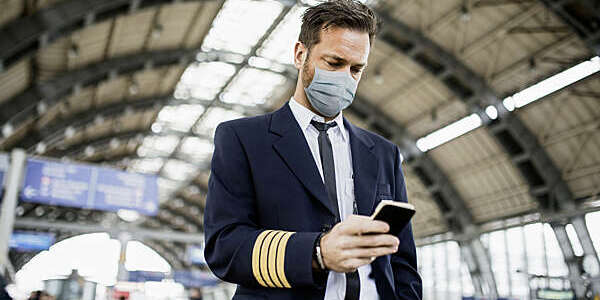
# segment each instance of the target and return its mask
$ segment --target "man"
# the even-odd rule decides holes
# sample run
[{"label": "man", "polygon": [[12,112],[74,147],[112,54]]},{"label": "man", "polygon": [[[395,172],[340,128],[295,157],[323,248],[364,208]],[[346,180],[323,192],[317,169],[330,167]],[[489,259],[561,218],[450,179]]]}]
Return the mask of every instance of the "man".
[{"label": "man", "polygon": [[372,9],[352,0],[334,0],[306,9],[299,39],[295,46],[294,63],[299,72],[296,89],[292,99],[278,111],[266,115],[225,122],[217,127],[204,222],[206,238],[205,257],[212,271],[223,280],[239,284],[234,299],[383,299],[421,299],[421,280],[417,272],[415,248],[410,225],[396,237],[385,233],[390,229],[386,223],[367,218],[381,200],[407,201],[399,151],[395,145],[379,136],[354,126],[342,117],[342,110],[351,104],[359,81],[366,65],[371,45],[377,30],[377,19]]}]

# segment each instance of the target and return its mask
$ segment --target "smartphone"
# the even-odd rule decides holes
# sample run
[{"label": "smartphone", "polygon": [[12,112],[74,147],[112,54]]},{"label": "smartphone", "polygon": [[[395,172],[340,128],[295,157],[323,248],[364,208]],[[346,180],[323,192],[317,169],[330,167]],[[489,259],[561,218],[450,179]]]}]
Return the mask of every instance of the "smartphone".
[{"label": "smartphone", "polygon": [[401,202],[390,200],[382,200],[378,205],[375,210],[371,217],[372,220],[377,220],[387,222],[390,228],[389,234],[395,235],[397,236],[404,229],[416,212],[416,211],[413,205],[409,203]]}]

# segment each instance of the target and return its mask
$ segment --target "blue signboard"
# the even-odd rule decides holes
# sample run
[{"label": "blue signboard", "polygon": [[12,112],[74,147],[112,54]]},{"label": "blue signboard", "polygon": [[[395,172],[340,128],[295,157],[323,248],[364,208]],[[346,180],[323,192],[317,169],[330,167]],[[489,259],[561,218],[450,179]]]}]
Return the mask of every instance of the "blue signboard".
[{"label": "blue signboard", "polygon": [[198,265],[206,265],[206,261],[204,255],[204,248],[200,245],[190,245],[187,247],[186,256],[190,263]]},{"label": "blue signboard", "polygon": [[173,276],[173,280],[179,283],[188,288],[193,287],[213,286],[218,284],[221,281],[210,272],[195,270],[193,271],[174,271]]},{"label": "blue signboard", "polygon": [[166,278],[165,273],[160,272],[146,271],[129,271],[128,274],[128,281],[133,282],[140,282],[155,281],[159,282]]},{"label": "blue signboard", "polygon": [[5,185],[5,175],[7,172],[9,167],[8,156],[9,155],[4,154],[0,154],[0,202],[1,202]]},{"label": "blue signboard", "polygon": [[158,208],[158,190],[157,177],[153,175],[130,173],[112,169],[81,164],[64,163],[35,159],[28,159],[25,172],[25,178],[21,196],[23,201],[47,204],[113,211],[121,209],[128,209],[137,211],[145,215],[156,215]]},{"label": "blue signboard", "polygon": [[10,248],[22,251],[36,251],[47,250],[54,243],[55,239],[54,235],[49,233],[31,232],[20,231],[16,231],[12,233],[9,243]]}]

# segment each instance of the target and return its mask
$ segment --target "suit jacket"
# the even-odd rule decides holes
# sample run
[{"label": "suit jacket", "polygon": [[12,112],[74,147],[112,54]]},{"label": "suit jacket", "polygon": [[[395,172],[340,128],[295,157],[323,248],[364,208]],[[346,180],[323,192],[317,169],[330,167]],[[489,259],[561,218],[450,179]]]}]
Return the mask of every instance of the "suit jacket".
[{"label": "suit jacket", "polygon": [[[316,238],[321,232],[329,230],[334,224],[334,215],[323,183],[305,138],[287,103],[275,112],[260,116],[224,122],[217,126],[204,219],[205,239],[205,258],[212,271],[221,279],[238,284],[234,299],[300,299],[304,300],[323,299],[326,282],[317,276],[313,278],[312,261]],[[359,214],[370,215],[382,198],[406,202],[407,196],[398,147],[380,136],[357,127],[344,119],[344,124],[349,132],[354,178],[355,197]],[[380,299],[420,299],[422,294],[421,280],[417,270],[416,252],[411,227],[407,226],[398,236],[400,243],[398,252],[392,255],[382,256],[372,262],[372,273]]]}]

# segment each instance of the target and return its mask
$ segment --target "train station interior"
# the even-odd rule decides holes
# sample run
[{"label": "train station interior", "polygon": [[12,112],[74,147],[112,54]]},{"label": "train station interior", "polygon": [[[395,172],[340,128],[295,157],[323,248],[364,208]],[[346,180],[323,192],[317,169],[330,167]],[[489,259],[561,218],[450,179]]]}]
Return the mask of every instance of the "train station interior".
[{"label": "train station interior", "polygon": [[[298,72],[292,61],[304,11],[321,0],[0,0],[0,286],[12,299],[101,300],[232,299],[237,287],[214,276],[204,258],[204,217],[216,128],[221,122],[273,112],[286,104],[295,91]],[[400,150],[408,200],[417,209],[412,224],[424,299],[600,299],[600,2],[592,0],[360,0],[375,11],[383,22],[352,104],[342,114],[348,121],[394,142]]]}]

